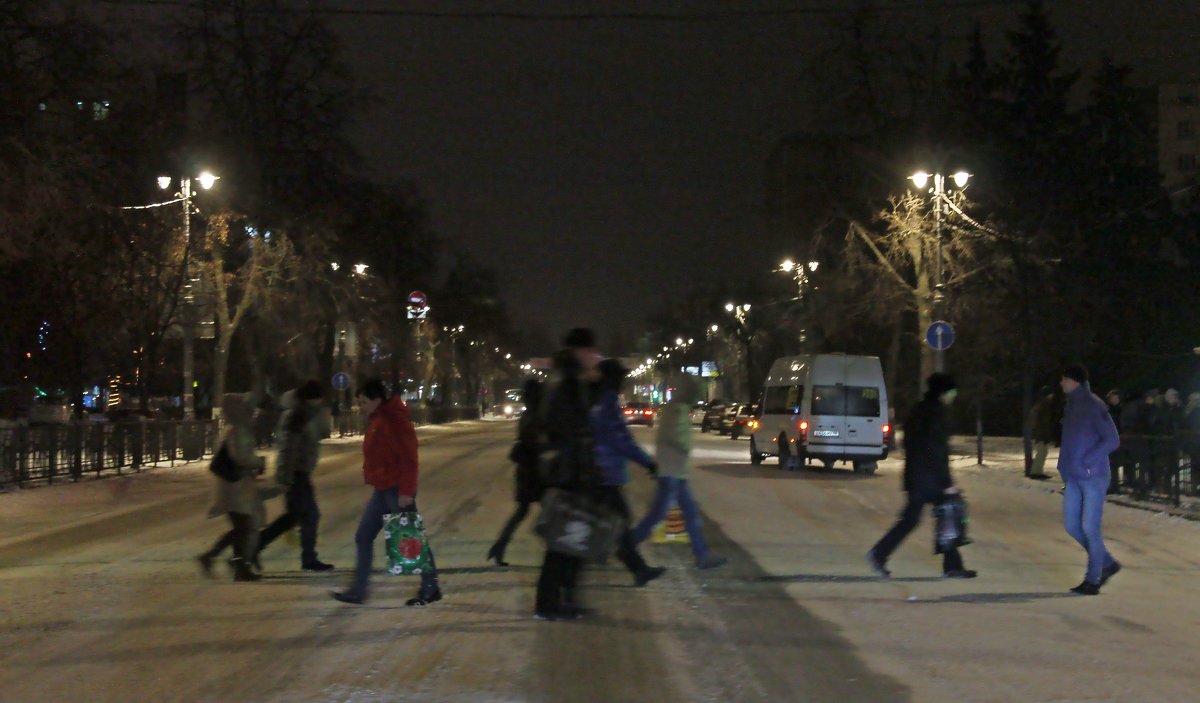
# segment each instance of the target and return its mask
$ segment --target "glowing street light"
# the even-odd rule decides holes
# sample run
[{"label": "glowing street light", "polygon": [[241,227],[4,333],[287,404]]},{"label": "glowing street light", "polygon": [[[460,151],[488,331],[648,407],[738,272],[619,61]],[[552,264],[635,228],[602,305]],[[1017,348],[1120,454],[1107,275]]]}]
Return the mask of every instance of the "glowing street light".
[{"label": "glowing street light", "polygon": [[[919,190],[924,190],[932,177],[934,187],[928,192],[932,193],[935,217],[935,235],[937,244],[936,273],[931,312],[936,321],[941,320],[945,294],[944,290],[943,271],[942,237],[941,233],[944,208],[950,203],[946,193],[945,176],[940,173],[930,174],[924,171],[918,171],[909,178]],[[958,170],[951,177],[956,187],[960,189],[965,188],[972,175],[964,170]],[[944,349],[937,349],[935,359],[935,371],[944,373]]]}]

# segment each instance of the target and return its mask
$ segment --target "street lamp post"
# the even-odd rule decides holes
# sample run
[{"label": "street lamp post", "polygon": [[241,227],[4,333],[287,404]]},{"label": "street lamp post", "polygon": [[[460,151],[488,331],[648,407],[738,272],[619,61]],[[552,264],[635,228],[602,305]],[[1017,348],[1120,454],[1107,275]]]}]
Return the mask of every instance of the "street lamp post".
[{"label": "street lamp post", "polygon": [[[183,208],[183,220],[185,240],[185,281],[182,310],[182,333],[183,349],[182,390],[181,401],[184,419],[194,419],[194,349],[195,327],[195,278],[193,274],[190,252],[190,217],[192,213],[191,204],[193,195],[192,178],[181,178],[179,198]],[[218,177],[205,170],[195,179],[204,190],[211,189]],[[160,188],[166,190],[171,187],[172,179],[167,176],[161,176],[156,180]]]},{"label": "street lamp post", "polygon": [[809,333],[810,319],[808,301],[810,297],[808,294],[813,287],[810,274],[815,274],[819,266],[819,262],[814,260],[810,261],[806,264],[794,262],[790,259],[785,259],[780,265],[778,270],[791,275],[797,284],[797,296],[795,300],[800,310],[803,325],[798,334],[801,350],[807,352],[809,346]]},{"label": "street lamp post", "polygon": [[751,310],[751,304],[744,304],[736,305],[732,302],[725,305],[725,310],[731,314],[738,323],[740,332],[739,336],[743,345],[743,355],[745,370],[746,391],[748,395],[753,393],[753,389],[751,377],[751,355],[752,341],[745,315]]},{"label": "street lamp post", "polygon": [[[935,220],[936,258],[935,280],[931,303],[931,312],[935,322],[940,321],[944,315],[945,291],[943,263],[942,223],[945,204],[948,199],[946,192],[945,176],[940,173],[930,174],[924,171],[919,171],[909,178],[919,190],[925,190],[932,177],[933,186],[929,191],[933,197]],[[963,170],[954,173],[951,177],[954,183],[960,190],[966,187],[971,175]],[[944,348],[940,347],[935,350],[935,372],[945,372]]]}]

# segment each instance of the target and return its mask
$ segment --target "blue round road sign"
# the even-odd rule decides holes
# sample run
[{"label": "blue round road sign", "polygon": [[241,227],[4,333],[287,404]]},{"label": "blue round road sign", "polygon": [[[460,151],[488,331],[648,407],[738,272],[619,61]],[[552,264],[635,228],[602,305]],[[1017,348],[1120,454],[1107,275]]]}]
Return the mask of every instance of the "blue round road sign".
[{"label": "blue round road sign", "polygon": [[343,372],[338,372],[333,375],[332,380],[332,385],[335,390],[343,391],[350,387],[350,379],[349,375]]},{"label": "blue round road sign", "polygon": [[948,322],[942,321],[938,321],[931,324],[927,330],[925,339],[928,345],[933,349],[939,351],[943,351],[949,348],[955,342],[955,332],[952,326]]}]

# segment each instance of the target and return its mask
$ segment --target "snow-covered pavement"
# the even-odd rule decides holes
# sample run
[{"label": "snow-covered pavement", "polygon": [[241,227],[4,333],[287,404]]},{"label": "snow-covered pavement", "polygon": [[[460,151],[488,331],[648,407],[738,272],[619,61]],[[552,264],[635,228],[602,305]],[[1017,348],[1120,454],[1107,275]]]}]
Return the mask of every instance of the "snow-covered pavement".
[{"label": "snow-covered pavement", "polygon": [[[357,441],[326,445],[316,484],[322,508],[321,556],[340,568],[330,576],[300,572],[296,547],[281,540],[264,554],[267,579],[254,585],[203,579],[192,560],[226,525],[206,518],[210,478],[202,464],[160,469],[138,475],[0,494],[0,701],[1028,701],[1191,701],[1200,685],[1192,654],[1200,627],[1200,524],[1159,513],[1109,505],[1105,522],[1110,548],[1126,567],[1096,599],[1066,595],[1083,573],[1084,553],[1061,531],[1057,483],[1022,480],[1017,456],[998,443],[978,468],[972,455],[955,461],[956,473],[971,502],[973,544],[963,549],[968,566],[981,570],[976,581],[941,580],[927,521],[896,554],[890,581],[871,576],[862,554],[891,523],[900,507],[898,459],[888,460],[874,477],[859,477],[846,470],[789,472],[748,463],[746,440],[699,436],[694,483],[714,549],[732,559],[724,570],[696,572],[683,545],[646,545],[645,555],[671,570],[647,588],[637,589],[616,562],[585,574],[584,598],[597,612],[579,623],[543,623],[530,620],[539,541],[523,526],[508,553],[512,568],[487,566],[482,557],[512,505],[511,468],[504,459],[516,427],[510,422],[478,423],[423,430],[421,502],[438,558],[446,599],[422,611],[403,607],[416,582],[378,574],[372,602],[358,608],[333,602],[327,592],[344,584],[353,560],[353,533],[367,490],[361,484]],[[645,506],[652,484],[637,469],[629,494],[636,513]],[[649,447],[653,429],[634,432]]]}]

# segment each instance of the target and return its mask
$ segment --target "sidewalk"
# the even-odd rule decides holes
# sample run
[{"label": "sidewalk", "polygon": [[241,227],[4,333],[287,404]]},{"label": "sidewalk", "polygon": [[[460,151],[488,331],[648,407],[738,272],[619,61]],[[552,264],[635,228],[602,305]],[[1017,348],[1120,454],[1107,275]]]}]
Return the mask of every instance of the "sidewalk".
[{"label": "sidewalk", "polygon": [[[1023,440],[1019,437],[983,437],[983,464],[978,464],[977,437],[957,434],[951,438],[951,466],[954,473],[975,472],[1026,484],[1033,489],[1061,492],[1062,482],[1056,469],[1058,456],[1058,448],[1051,448],[1047,458],[1045,472],[1049,479],[1042,482],[1024,478],[1024,459]],[[1128,494],[1108,495],[1109,503],[1200,521],[1200,498],[1193,496],[1181,496],[1179,507],[1165,502],[1141,501]]]}]

